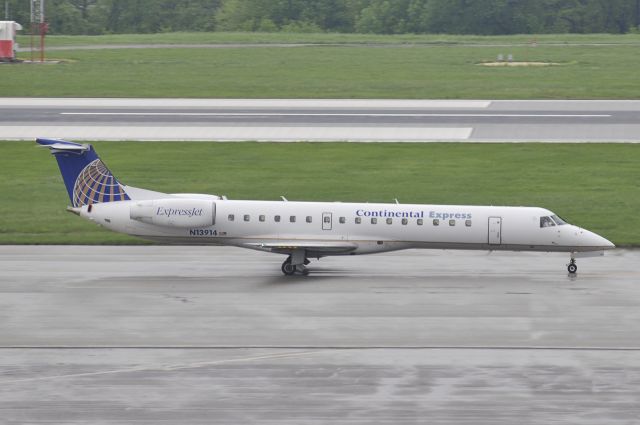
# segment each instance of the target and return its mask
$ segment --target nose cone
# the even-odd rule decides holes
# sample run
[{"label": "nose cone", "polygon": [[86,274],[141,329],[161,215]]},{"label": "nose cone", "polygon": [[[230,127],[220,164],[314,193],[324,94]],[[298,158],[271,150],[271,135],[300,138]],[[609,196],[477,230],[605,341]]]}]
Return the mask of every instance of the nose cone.
[{"label": "nose cone", "polygon": [[577,252],[601,251],[615,248],[615,245],[611,242],[603,237],[595,233],[577,226],[570,225],[568,226],[562,226],[561,237],[566,239],[567,244],[573,245]]},{"label": "nose cone", "polygon": [[611,249],[616,248],[614,244],[605,238],[595,233],[583,229],[583,235],[585,239],[586,245],[591,246],[600,250]]}]

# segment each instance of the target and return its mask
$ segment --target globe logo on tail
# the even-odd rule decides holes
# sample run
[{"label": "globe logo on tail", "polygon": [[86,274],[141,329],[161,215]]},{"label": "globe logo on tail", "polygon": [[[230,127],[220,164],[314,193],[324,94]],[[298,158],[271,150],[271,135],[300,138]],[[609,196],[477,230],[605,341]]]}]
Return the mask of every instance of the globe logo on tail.
[{"label": "globe logo on tail", "polygon": [[97,159],[90,163],[81,171],[76,180],[73,191],[73,206],[78,207],[90,204],[128,200],[130,199],[123,188],[100,159]]}]

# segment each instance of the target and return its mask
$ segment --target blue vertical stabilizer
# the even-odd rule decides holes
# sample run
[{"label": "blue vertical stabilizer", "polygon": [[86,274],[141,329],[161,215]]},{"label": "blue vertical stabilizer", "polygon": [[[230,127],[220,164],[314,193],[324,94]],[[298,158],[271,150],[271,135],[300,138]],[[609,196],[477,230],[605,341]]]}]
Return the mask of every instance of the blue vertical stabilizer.
[{"label": "blue vertical stabilizer", "polygon": [[57,160],[67,191],[73,206],[78,207],[90,204],[119,201],[130,199],[123,187],[100,159],[92,146],[59,140],[38,138],[36,142],[41,146],[48,147]]}]

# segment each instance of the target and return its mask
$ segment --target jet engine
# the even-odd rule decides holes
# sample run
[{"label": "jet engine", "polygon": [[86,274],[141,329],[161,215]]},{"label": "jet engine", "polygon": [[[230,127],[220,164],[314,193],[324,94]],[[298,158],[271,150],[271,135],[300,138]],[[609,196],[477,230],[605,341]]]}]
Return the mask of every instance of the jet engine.
[{"label": "jet engine", "polygon": [[134,201],[130,207],[130,219],[154,225],[174,227],[207,227],[215,224],[215,216],[216,206],[215,202],[209,200],[195,199],[175,199],[170,198],[166,199]]}]

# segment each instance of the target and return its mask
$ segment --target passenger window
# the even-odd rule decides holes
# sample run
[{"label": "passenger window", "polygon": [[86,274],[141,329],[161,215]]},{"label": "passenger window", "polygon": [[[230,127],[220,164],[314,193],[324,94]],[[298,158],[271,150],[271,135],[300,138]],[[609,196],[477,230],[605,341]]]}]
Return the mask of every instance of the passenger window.
[{"label": "passenger window", "polygon": [[228,221],[234,221],[234,214],[229,214],[228,217]]},{"label": "passenger window", "polygon": [[376,217],[372,217],[371,220],[371,224],[377,224],[377,219]]},{"label": "passenger window", "polygon": [[387,218],[386,220],[386,224],[391,225],[393,222],[392,218]]},{"label": "passenger window", "polygon": [[465,222],[465,226],[467,227],[471,227],[472,225],[472,221],[470,220],[466,220]]},{"label": "passenger window", "polygon": [[250,220],[250,215],[244,215],[243,219],[244,219],[245,222],[249,222]]},{"label": "passenger window", "polygon": [[422,226],[423,224],[423,219],[417,219],[417,225]]},{"label": "passenger window", "polygon": [[403,218],[401,221],[402,225],[406,225],[408,224],[408,220],[407,218]]},{"label": "passenger window", "polygon": [[433,222],[433,226],[439,226],[439,219],[434,219]]},{"label": "passenger window", "polygon": [[540,218],[540,227],[542,228],[547,227],[551,227],[555,226],[555,224],[551,219],[551,218],[547,216],[544,216]]},{"label": "passenger window", "polygon": [[355,219],[355,223],[357,224],[361,224],[362,219],[360,218],[362,217],[356,217]]},{"label": "passenger window", "polygon": [[296,216],[290,216],[290,221],[291,223],[295,223],[296,221]]},{"label": "passenger window", "polygon": [[449,219],[449,226],[454,226],[456,225],[456,221],[455,219],[451,219],[450,221]]},{"label": "passenger window", "polygon": [[260,222],[264,222],[265,220],[265,215],[259,215],[259,220]]},{"label": "passenger window", "polygon": [[346,218],[344,217],[340,217],[339,219],[339,223],[341,224],[345,224],[346,222]]},{"label": "passenger window", "polygon": [[274,221],[276,222],[280,222],[281,220],[281,216],[279,215],[275,215],[274,217]]},{"label": "passenger window", "polygon": [[312,216],[306,216],[306,222],[308,223],[312,223]]}]

